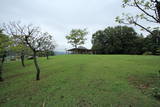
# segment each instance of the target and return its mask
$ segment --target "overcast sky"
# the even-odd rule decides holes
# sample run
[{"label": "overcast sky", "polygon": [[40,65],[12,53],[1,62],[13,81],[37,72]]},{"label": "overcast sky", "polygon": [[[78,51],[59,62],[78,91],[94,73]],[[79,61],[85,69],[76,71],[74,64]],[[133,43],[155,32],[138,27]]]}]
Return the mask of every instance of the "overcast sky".
[{"label": "overcast sky", "polygon": [[87,29],[89,33],[87,36],[87,40],[84,46],[88,48],[91,48],[92,44],[91,45],[91,40],[92,34],[96,32],[98,30],[102,30],[108,26],[114,26],[119,24],[115,22],[115,17],[121,15],[121,13],[126,12],[131,12],[133,13],[137,10],[133,9],[123,9],[121,6],[122,0],[1,0],[0,13],[0,18],[1,22],[17,21],[21,21],[22,23],[29,24],[33,24],[41,27],[41,29],[50,33],[53,35],[56,42],[58,46],[57,46],[56,50],[59,51],[64,51],[64,50],[72,47],[72,46],[68,44],[66,38],[65,40],[65,36],[72,30],[70,29],[81,28],[79,29],[87,28]]}]

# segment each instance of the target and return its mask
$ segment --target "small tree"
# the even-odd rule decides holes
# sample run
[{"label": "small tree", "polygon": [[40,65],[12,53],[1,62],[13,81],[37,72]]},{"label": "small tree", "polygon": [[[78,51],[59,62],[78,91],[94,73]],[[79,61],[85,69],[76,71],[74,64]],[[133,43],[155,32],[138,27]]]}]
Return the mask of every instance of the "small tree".
[{"label": "small tree", "polygon": [[20,41],[15,38],[12,38],[12,43],[11,50],[15,52],[17,54],[19,55],[17,56],[20,56],[22,66],[25,67],[25,62],[24,64],[25,56],[29,51],[32,51],[29,49],[30,48],[25,45]]},{"label": "small tree", "polygon": [[3,66],[5,60],[6,54],[9,48],[10,42],[11,44],[9,37],[7,35],[3,34],[2,30],[0,30],[0,81],[1,81],[5,80],[2,78]]},{"label": "small tree", "polygon": [[37,71],[36,78],[36,80],[40,80],[40,70],[37,60],[37,52],[41,51],[43,42],[48,40],[45,39],[47,39],[44,35],[44,33],[42,33],[39,27],[36,27],[32,25],[23,25],[19,22],[11,22],[8,24],[4,24],[3,26],[6,32],[19,40],[26,46],[30,48],[32,50],[33,54],[34,63]]},{"label": "small tree", "polygon": [[66,39],[69,41],[67,42],[72,44],[71,45],[75,47],[76,49],[78,45],[84,44],[84,43],[86,39],[85,36],[89,33],[85,30],[87,29],[72,29],[69,35],[65,37],[67,38]]},{"label": "small tree", "polygon": [[43,37],[44,35],[42,42],[43,40],[41,48],[42,47],[41,51],[42,50],[45,54],[46,58],[49,59],[49,53],[53,51],[54,50],[56,45],[52,38],[52,37],[48,32],[44,32],[46,33],[43,33]]}]

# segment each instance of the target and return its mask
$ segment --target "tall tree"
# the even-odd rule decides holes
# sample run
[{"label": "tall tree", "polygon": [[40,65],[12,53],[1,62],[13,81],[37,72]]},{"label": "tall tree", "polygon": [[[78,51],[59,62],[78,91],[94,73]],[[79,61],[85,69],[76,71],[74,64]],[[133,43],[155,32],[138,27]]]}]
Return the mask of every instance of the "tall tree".
[{"label": "tall tree", "polygon": [[[136,26],[138,26],[153,35],[152,31],[155,30],[156,30],[160,29],[159,27],[160,21],[160,1],[158,0],[123,0],[123,5],[121,5],[125,8],[128,7],[132,7],[136,8],[141,11],[139,13],[134,15],[124,13],[123,12],[122,17],[116,17],[116,21],[120,23],[127,24],[132,24]],[[144,22],[153,23],[154,25],[154,27],[148,26],[148,27],[144,25]]]},{"label": "tall tree", "polygon": [[4,80],[2,76],[3,69],[3,65],[5,60],[6,54],[9,49],[9,46],[11,42],[10,41],[9,36],[8,36],[4,34],[3,33],[1,29],[0,31],[0,81],[3,81]]},{"label": "tall tree", "polygon": [[93,33],[92,40],[93,45],[92,49],[97,51],[98,53],[103,54],[138,54],[139,50],[138,52],[137,46],[139,42],[138,41],[139,36],[137,34],[134,30],[133,28],[125,26],[118,26],[114,27],[109,27],[107,28],[103,31],[99,31],[94,34]]},{"label": "tall tree", "polygon": [[81,45],[85,43],[86,38],[85,37],[88,33],[86,29],[72,29],[69,35],[65,37],[67,38],[66,39],[69,41],[67,42],[72,44],[71,45],[75,47],[76,49],[78,45]]},{"label": "tall tree", "polygon": [[41,51],[43,42],[46,41],[46,36],[45,38],[44,33],[42,33],[40,28],[32,25],[24,25],[19,22],[11,22],[8,24],[4,24],[3,26],[6,32],[11,35],[20,40],[21,42],[32,50],[33,54],[34,63],[37,71],[36,78],[36,80],[40,80],[40,70],[37,60],[37,52]]},{"label": "tall tree", "polygon": [[95,50],[97,54],[106,54],[106,47],[108,43],[109,38],[107,34],[106,36],[106,33],[104,31],[100,30],[98,31],[92,35],[92,41],[93,47],[92,45],[92,50]]},{"label": "tall tree", "polygon": [[[160,35],[160,31],[154,30],[152,33],[153,33],[147,36],[145,39],[144,43],[145,43],[145,47],[147,51],[152,52],[153,55],[157,55],[159,53],[157,52],[160,49],[160,42],[157,41],[160,41],[160,36],[157,36]],[[152,35],[153,34],[153,35]]]}]

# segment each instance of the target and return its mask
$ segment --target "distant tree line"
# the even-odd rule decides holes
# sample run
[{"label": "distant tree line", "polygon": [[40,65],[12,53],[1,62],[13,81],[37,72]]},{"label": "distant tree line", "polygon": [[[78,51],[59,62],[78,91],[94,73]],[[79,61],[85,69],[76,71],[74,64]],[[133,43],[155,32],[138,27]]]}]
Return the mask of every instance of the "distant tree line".
[{"label": "distant tree line", "polygon": [[104,30],[100,30],[93,34],[92,38],[92,42],[93,46],[92,45],[92,50],[96,51],[97,54],[140,54],[147,53],[151,54],[156,55],[160,54],[160,36],[159,38],[160,31],[156,30],[155,30],[151,33],[154,35],[151,35],[151,34],[146,37],[145,37],[141,34],[136,33],[134,29],[132,27],[122,26],[117,26],[115,27],[109,27]]}]

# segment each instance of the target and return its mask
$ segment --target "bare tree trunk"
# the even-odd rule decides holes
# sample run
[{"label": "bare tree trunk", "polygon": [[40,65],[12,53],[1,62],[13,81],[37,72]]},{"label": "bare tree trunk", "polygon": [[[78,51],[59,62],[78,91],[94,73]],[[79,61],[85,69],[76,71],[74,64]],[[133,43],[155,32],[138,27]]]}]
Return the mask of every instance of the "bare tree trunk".
[{"label": "bare tree trunk", "polygon": [[156,0],[156,6],[158,17],[158,23],[160,23],[160,1]]},{"label": "bare tree trunk", "polygon": [[40,70],[39,66],[37,62],[36,51],[34,51],[34,56],[33,54],[34,59],[34,63],[37,71],[36,78],[36,80],[40,80]]},{"label": "bare tree trunk", "polygon": [[46,51],[46,55],[47,61],[49,58],[48,51],[47,53]]},{"label": "bare tree trunk", "polygon": [[46,57],[47,57],[47,61],[49,58],[48,53]]},{"label": "bare tree trunk", "polygon": [[22,51],[21,54],[21,62],[23,67],[25,67],[24,60],[24,51]]},{"label": "bare tree trunk", "polygon": [[2,61],[0,63],[0,82],[2,82],[4,80],[2,76],[3,68],[3,64],[5,60],[5,53],[2,57]]},{"label": "bare tree trunk", "polygon": [[3,81],[2,74],[3,65],[4,64],[0,63],[0,82],[2,82]]}]

